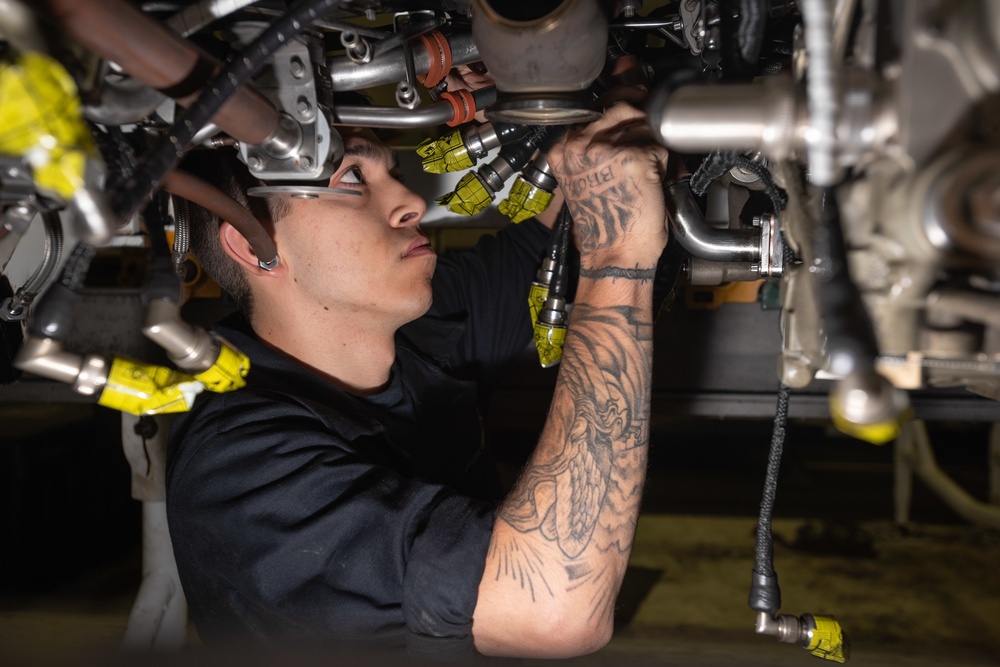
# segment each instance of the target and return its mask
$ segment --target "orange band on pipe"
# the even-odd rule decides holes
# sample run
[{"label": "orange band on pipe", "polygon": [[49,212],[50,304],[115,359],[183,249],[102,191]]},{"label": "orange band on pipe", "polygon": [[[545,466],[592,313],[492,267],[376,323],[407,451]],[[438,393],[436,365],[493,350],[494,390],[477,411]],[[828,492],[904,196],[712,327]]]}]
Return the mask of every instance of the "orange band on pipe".
[{"label": "orange band on pipe", "polygon": [[450,44],[445,36],[440,31],[435,30],[419,35],[419,39],[429,54],[429,68],[426,74],[417,78],[426,88],[432,88],[442,81],[450,71],[452,67],[452,55]]},{"label": "orange band on pipe", "polygon": [[454,114],[452,119],[446,123],[448,126],[453,127],[470,122],[474,119],[477,110],[474,97],[472,92],[467,90],[459,90],[454,92],[448,91],[441,94],[441,99],[449,102],[452,106]]}]

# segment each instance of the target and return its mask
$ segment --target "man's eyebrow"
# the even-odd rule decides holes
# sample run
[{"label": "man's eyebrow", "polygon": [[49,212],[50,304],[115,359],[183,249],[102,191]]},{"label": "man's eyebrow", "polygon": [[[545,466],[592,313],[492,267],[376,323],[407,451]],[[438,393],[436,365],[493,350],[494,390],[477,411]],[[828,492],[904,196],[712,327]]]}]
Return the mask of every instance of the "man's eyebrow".
[{"label": "man's eyebrow", "polygon": [[352,145],[345,149],[345,157],[351,156],[377,162],[383,162],[387,165],[389,172],[398,169],[399,161],[398,153],[383,145],[375,144],[367,141],[363,141]]}]

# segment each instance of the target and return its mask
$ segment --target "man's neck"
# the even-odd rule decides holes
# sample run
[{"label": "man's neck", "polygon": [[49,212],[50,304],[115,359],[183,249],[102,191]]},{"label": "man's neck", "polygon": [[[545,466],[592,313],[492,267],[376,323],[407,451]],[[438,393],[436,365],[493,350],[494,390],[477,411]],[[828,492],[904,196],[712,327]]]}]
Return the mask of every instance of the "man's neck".
[{"label": "man's neck", "polygon": [[395,330],[390,328],[375,328],[363,325],[354,318],[339,315],[335,317],[328,313],[307,317],[300,316],[284,318],[266,312],[254,315],[251,323],[257,335],[266,343],[306,364],[344,390],[357,395],[370,395],[382,390],[389,381],[391,367],[395,358]]}]

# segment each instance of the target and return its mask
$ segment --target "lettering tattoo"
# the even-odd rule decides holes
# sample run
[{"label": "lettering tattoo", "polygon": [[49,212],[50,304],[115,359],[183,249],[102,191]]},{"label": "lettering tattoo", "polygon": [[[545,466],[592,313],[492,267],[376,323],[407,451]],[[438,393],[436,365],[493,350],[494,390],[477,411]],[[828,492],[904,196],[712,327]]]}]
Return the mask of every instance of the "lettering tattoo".
[{"label": "lettering tattoo", "polygon": [[596,269],[581,268],[579,273],[580,277],[596,280],[607,278],[616,279],[637,280],[635,281],[646,282],[654,280],[656,275],[656,269],[628,268],[613,266]]},{"label": "lettering tattoo", "polygon": [[[565,443],[559,453],[529,466],[498,513],[500,518],[521,533],[539,532],[543,538],[558,545],[571,589],[594,583],[595,613],[609,613],[615,600],[601,580],[622,574],[605,567],[592,572],[587,560],[576,560],[590,548],[624,554],[631,548],[646,464],[651,386],[649,362],[652,340],[652,322],[636,308],[624,306],[597,308],[578,303],[573,312],[549,424],[554,441]],[[517,577],[528,571],[527,583],[522,579],[521,588],[530,588],[533,596],[543,586],[552,590],[516,537],[494,548],[501,550],[497,576],[510,576],[511,566],[502,565],[518,555]]]}]

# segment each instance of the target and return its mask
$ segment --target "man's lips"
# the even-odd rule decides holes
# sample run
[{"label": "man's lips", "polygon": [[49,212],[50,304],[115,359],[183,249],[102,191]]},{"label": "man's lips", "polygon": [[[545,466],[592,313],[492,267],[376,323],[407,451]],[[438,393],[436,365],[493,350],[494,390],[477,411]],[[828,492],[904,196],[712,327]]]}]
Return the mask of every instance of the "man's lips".
[{"label": "man's lips", "polygon": [[428,239],[421,237],[416,239],[408,245],[402,256],[404,258],[428,255],[434,255],[435,253]]}]

